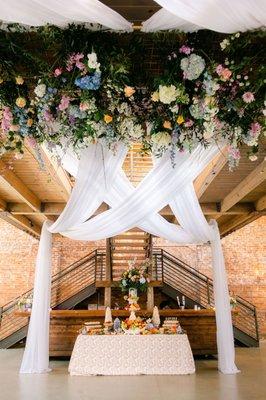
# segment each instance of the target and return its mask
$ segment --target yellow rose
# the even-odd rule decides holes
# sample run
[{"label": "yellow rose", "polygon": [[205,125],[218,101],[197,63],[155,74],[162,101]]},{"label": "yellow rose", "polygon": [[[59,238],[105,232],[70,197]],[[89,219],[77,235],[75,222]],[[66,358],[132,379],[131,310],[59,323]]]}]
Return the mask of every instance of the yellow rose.
[{"label": "yellow rose", "polygon": [[17,76],[15,79],[17,84],[20,85],[22,85],[24,83],[24,79],[20,76]]},{"label": "yellow rose", "polygon": [[4,81],[2,77],[0,77],[0,83],[1,85]]},{"label": "yellow rose", "polygon": [[113,117],[107,114],[104,115],[104,120],[107,124],[111,122],[112,122],[113,118]]},{"label": "yellow rose", "polygon": [[171,122],[166,120],[165,119],[163,126],[163,127],[167,129],[171,129],[172,127]]},{"label": "yellow rose", "polygon": [[156,102],[159,101],[159,92],[157,91],[155,92],[153,92],[151,96],[152,101]]},{"label": "yellow rose", "polygon": [[30,127],[33,125],[33,118],[32,120],[31,118],[27,120],[27,126]]},{"label": "yellow rose", "polygon": [[134,88],[129,86],[125,86],[124,91],[126,97],[130,97],[135,93],[135,89]]},{"label": "yellow rose", "polygon": [[21,108],[25,107],[26,103],[26,102],[25,98],[21,97],[18,97],[16,100],[16,105]]},{"label": "yellow rose", "polygon": [[185,121],[183,116],[181,115],[180,114],[176,120],[176,122],[180,125]]}]

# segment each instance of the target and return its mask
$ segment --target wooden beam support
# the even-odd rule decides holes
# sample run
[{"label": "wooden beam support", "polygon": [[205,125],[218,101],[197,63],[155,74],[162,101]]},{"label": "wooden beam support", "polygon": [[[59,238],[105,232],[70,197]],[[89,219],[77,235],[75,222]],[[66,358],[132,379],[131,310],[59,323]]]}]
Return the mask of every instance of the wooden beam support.
[{"label": "wooden beam support", "polygon": [[194,187],[198,198],[200,199],[209,186],[219,173],[226,164],[227,163],[227,159],[226,154],[227,152],[224,148],[207,166],[202,172],[196,179],[194,182]]},{"label": "wooden beam support", "polygon": [[264,196],[260,198],[260,199],[255,202],[255,207],[256,211],[262,211],[266,209],[266,195],[264,195]]},{"label": "wooden beam support", "polygon": [[51,155],[45,145],[41,145],[41,154],[47,171],[55,182],[60,186],[59,190],[58,190],[65,201],[67,201],[68,200],[72,190],[72,183],[70,178],[67,173],[58,163]]},{"label": "wooden beam support", "polygon": [[238,229],[239,229],[248,224],[259,218],[261,216],[266,215],[266,212],[260,212],[254,211],[246,215],[242,215],[236,216],[232,219],[231,220],[224,223],[219,226],[220,233],[222,237],[227,235]]},{"label": "wooden beam support", "polygon": [[38,238],[40,237],[41,231],[41,227],[30,220],[26,217],[22,215],[12,215],[11,213],[7,212],[0,212],[0,218],[4,220],[14,226]]},{"label": "wooden beam support", "polygon": [[40,211],[41,207],[41,203],[37,196],[16,176],[14,172],[9,169],[1,159],[0,162],[0,187],[1,185],[1,181],[3,181],[10,186],[11,189],[16,192],[16,194],[20,197],[22,201],[29,205],[34,211]]},{"label": "wooden beam support", "polygon": [[265,160],[261,163],[245,178],[222,200],[221,205],[221,211],[224,212],[228,210],[242,199],[259,185],[266,179],[266,162]]}]

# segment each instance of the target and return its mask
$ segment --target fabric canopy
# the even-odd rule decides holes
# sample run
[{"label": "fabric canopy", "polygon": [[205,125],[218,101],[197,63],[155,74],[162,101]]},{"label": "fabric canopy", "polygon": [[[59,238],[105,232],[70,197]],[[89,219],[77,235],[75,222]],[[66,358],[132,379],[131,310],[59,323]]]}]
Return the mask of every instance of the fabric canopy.
[{"label": "fabric canopy", "polygon": [[201,29],[208,29],[219,32],[226,33],[231,33],[255,29],[266,26],[266,4],[265,0],[183,0],[154,0],[163,8],[143,23],[143,31],[148,32],[171,29],[176,29],[187,32],[190,32]]},{"label": "fabric canopy", "polygon": [[[174,169],[169,152],[155,162],[154,166],[137,188],[133,187],[123,172],[122,167],[127,151],[123,144],[118,144],[115,154],[101,143],[91,145],[83,151],[79,163],[74,155],[68,151],[63,159],[63,164],[76,175],[76,183],[69,200],[62,214],[52,226],[50,222],[44,224],[42,231],[36,266],[36,272],[32,312],[30,321],[28,337],[21,367],[21,373],[49,372],[49,304],[51,260],[51,233],[58,232],[75,240],[95,240],[114,236],[135,226],[155,235],[160,236],[177,243],[211,243],[213,262],[218,351],[220,371],[224,373],[234,373],[238,372],[234,362],[234,347],[231,315],[226,275],[218,227],[214,220],[209,226],[202,212],[193,185],[193,181],[220,150],[215,144],[206,149],[199,145],[191,152],[176,152]],[[181,226],[171,224],[158,214],[159,209],[169,204]],[[111,208],[99,215],[92,217],[96,210],[104,200]]]},{"label": "fabric canopy", "polygon": [[0,20],[7,23],[19,23],[31,26],[40,26],[48,24],[51,24],[59,26],[65,26],[70,23],[87,23],[100,24],[106,27],[116,30],[132,31],[132,25],[119,14],[107,6],[96,0],[22,0],[0,0]]}]

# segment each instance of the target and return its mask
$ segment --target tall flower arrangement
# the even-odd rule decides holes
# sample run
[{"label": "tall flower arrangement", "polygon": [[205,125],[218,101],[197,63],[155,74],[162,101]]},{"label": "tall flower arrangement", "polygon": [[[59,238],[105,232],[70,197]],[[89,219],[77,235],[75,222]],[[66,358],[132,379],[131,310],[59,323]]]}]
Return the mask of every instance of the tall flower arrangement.
[{"label": "tall flower arrangement", "polygon": [[122,291],[123,292],[127,291],[131,288],[138,289],[144,293],[147,289],[149,280],[148,271],[148,265],[149,261],[145,262],[143,265],[137,266],[135,260],[134,261],[130,261],[129,264],[128,269],[123,272],[121,278],[120,283],[120,287]]}]

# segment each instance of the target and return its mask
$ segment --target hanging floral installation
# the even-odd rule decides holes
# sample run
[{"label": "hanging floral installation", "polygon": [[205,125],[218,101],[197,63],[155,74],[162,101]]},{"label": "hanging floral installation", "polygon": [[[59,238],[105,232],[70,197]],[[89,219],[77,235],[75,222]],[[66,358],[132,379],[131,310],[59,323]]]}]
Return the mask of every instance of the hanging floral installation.
[{"label": "hanging floral installation", "polygon": [[[52,63],[36,60],[28,50],[27,57],[31,56],[34,69],[29,75],[13,61],[4,60],[0,62],[0,155],[13,150],[18,157],[23,154],[24,143],[36,148],[40,143],[45,143],[52,152],[56,145],[71,146],[77,151],[93,142],[102,141],[115,151],[118,140],[128,145],[133,142],[142,143],[143,151],[150,151],[159,157],[167,150],[180,150],[191,149],[199,142],[206,146],[214,142],[228,146],[229,164],[231,168],[238,164],[240,156],[240,147],[244,144],[249,147],[248,157],[255,161],[260,141],[265,132],[265,122],[266,108],[264,96],[265,90],[265,70],[260,49],[255,55],[249,52],[237,62],[230,55],[247,47],[255,36],[258,43],[262,43],[263,33],[259,32],[246,34],[234,34],[223,39],[215,49],[216,59],[201,48],[200,42],[195,35],[182,35],[181,40],[171,43],[171,51],[165,55],[162,63],[165,71],[141,84],[132,71],[133,53],[130,49],[127,53],[117,45],[109,52],[97,45],[95,51],[93,44],[77,51],[58,57]],[[46,41],[53,40],[58,28],[47,28],[50,36],[44,30]],[[7,44],[9,36],[5,32],[5,39]],[[12,47],[15,40],[12,35]]]}]

